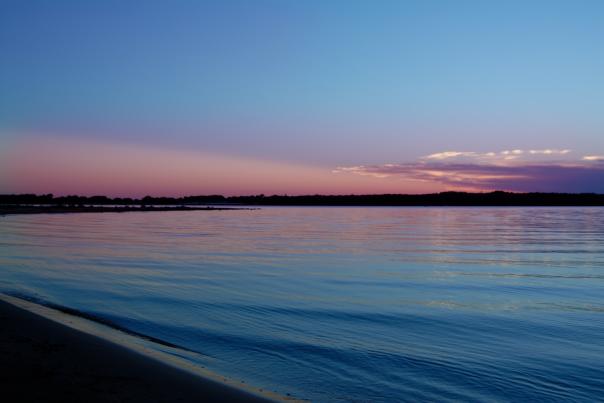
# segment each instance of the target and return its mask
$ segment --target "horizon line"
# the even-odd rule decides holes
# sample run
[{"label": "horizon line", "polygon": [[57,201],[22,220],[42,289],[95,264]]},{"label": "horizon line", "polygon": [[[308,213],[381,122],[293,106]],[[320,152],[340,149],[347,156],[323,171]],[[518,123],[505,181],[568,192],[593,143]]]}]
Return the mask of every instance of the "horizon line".
[{"label": "horizon line", "polygon": [[457,194],[458,195],[537,195],[593,195],[604,196],[604,193],[590,192],[553,192],[531,191],[526,192],[516,191],[497,190],[481,191],[463,191],[451,190],[447,191],[424,193],[345,193],[329,194],[321,193],[289,194],[285,193],[281,194],[276,193],[268,195],[263,193],[231,195],[226,195],[217,193],[197,194],[191,194],[178,196],[170,195],[152,196],[148,194],[144,196],[110,196],[102,194],[83,195],[81,194],[61,194],[57,195],[53,193],[0,193],[0,198],[7,197],[29,197],[33,196],[38,197],[66,198],[70,197],[85,198],[131,199],[133,200],[154,199],[182,199],[198,197],[221,197],[226,199],[237,198],[249,198],[253,197],[260,198],[282,197],[291,198],[316,197],[366,197],[389,196],[400,196],[413,197]]}]

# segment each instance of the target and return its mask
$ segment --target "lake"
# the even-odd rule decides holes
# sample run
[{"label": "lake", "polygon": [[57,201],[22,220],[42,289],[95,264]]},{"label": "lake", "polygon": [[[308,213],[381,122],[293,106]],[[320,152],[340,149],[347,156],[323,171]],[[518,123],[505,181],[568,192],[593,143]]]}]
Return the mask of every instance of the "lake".
[{"label": "lake", "polygon": [[604,208],[553,208],[265,207],[258,210],[0,216],[0,291],[46,304],[70,308],[85,315],[183,349],[182,357],[217,373],[285,395],[322,402],[353,401],[592,401],[604,399]]}]

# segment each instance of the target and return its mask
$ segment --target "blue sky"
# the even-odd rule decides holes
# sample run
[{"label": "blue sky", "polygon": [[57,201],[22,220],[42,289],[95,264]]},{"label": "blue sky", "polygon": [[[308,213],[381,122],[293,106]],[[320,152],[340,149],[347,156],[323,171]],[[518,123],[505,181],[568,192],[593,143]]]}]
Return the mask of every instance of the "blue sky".
[{"label": "blue sky", "polygon": [[152,146],[173,150],[189,150],[333,168],[346,165],[400,163],[445,150],[485,152],[513,149],[571,149],[579,154],[604,154],[604,2],[598,1],[198,1],[23,1],[0,1],[0,142],[7,144],[31,135]]}]

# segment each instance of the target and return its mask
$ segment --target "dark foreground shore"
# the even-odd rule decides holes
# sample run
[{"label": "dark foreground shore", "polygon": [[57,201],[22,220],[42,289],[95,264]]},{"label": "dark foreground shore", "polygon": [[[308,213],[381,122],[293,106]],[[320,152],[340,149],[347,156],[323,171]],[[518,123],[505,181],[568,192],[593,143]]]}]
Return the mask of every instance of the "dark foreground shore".
[{"label": "dark foreground shore", "polygon": [[0,300],[0,388],[4,402],[254,402],[269,401],[260,397],[221,383],[195,375],[101,338],[76,330]]},{"label": "dark foreground shore", "polygon": [[171,206],[39,206],[17,205],[9,205],[7,206],[0,206],[0,215],[25,214],[55,214],[78,213],[111,213],[134,212],[151,212],[174,211],[206,211],[229,210],[240,210],[243,208],[219,207],[195,207],[179,206],[175,207]]}]

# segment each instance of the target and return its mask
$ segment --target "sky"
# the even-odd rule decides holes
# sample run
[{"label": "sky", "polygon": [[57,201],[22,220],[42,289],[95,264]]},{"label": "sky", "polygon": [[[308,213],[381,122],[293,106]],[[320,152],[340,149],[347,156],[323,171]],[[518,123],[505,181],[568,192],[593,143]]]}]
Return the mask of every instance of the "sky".
[{"label": "sky", "polygon": [[598,0],[448,1],[444,0],[398,1],[265,1],[132,1],[0,0],[0,193],[104,194],[118,196],[214,194],[304,194],[421,193],[451,190],[494,191],[604,192],[604,2]]}]

